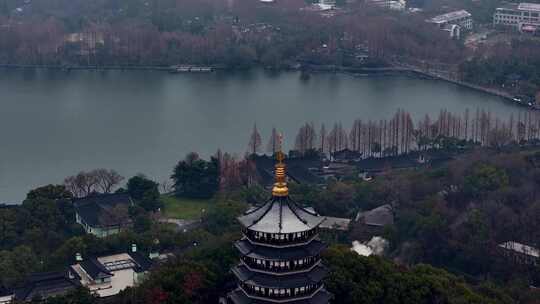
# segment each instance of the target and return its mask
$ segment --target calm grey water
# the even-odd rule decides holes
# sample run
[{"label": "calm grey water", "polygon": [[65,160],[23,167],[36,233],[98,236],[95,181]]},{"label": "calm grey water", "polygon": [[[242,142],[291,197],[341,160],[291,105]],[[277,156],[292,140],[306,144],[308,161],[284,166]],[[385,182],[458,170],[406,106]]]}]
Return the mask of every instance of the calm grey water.
[{"label": "calm grey water", "polygon": [[106,72],[88,71],[71,72],[0,70],[0,202],[19,202],[31,188],[50,183],[61,183],[64,177],[84,170],[103,167],[115,169],[126,177],[139,173],[143,173],[159,182],[168,178],[176,162],[192,150],[206,157],[219,149],[241,154],[245,152],[251,127],[257,122],[265,143],[273,125],[284,133],[286,143],[292,143],[298,127],[305,122],[332,124],[341,120],[348,127],[355,118],[370,119],[388,118],[400,107],[407,109],[418,118],[427,113],[436,114],[442,108],[457,112],[478,107],[503,115],[519,110],[498,98],[442,82],[399,77],[356,78],[339,74],[317,74],[306,82],[296,72],[272,73],[261,71],[202,74],[183,74],[171,75],[163,72],[111,71]]}]

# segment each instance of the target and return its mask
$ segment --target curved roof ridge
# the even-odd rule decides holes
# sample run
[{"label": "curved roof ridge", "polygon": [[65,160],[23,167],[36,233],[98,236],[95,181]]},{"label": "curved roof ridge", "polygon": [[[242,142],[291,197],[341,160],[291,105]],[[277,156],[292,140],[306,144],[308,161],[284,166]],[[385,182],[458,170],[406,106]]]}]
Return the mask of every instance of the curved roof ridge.
[{"label": "curved roof ridge", "polygon": [[288,196],[272,196],[268,202],[241,216],[239,220],[244,227],[256,231],[271,233],[289,233],[305,231],[312,229],[318,226],[325,219],[312,209],[307,209],[301,206]]},{"label": "curved roof ridge", "polygon": [[279,213],[279,229],[281,233],[283,226],[283,203],[281,199],[279,199],[280,203],[279,201],[279,208],[280,206]]},{"label": "curved roof ridge", "polygon": [[[301,221],[305,224],[307,223],[307,220],[301,217],[295,209],[296,208],[298,208],[294,202],[295,201],[290,200],[289,199],[287,203],[289,207],[289,208],[294,215]],[[293,206],[289,205],[289,201],[290,202],[294,205]]]},{"label": "curved roof ridge", "polygon": [[308,208],[303,207],[294,200],[293,199],[289,197],[289,199],[293,204],[296,208],[298,208],[307,213],[314,216],[320,216],[317,212],[306,209]]},{"label": "curved roof ridge", "polygon": [[[268,207],[258,218],[254,219],[252,223],[249,227],[253,226],[254,225],[260,221],[260,220],[264,218],[267,213],[272,209],[275,202],[274,200],[270,200],[262,206],[264,206],[268,205]],[[262,207],[259,209],[258,210],[262,209]]]},{"label": "curved roof ridge", "polygon": [[269,198],[263,203],[258,206],[255,206],[255,208],[253,208],[244,212],[244,215],[248,215],[253,213],[261,209],[267,205],[268,203],[272,198]]}]

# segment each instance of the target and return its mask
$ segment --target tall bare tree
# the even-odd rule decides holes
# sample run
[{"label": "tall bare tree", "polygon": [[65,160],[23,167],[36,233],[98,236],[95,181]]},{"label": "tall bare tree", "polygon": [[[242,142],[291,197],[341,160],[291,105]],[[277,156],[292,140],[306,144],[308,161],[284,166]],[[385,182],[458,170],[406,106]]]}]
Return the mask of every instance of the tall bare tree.
[{"label": "tall bare tree", "polygon": [[88,172],[80,171],[77,175],[66,177],[64,181],[64,184],[68,190],[72,192],[75,197],[86,197],[92,193],[97,191],[98,180],[96,176]]},{"label": "tall bare tree", "polygon": [[327,153],[328,151],[328,136],[326,128],[324,123],[322,123],[319,135],[319,148],[322,153]]},{"label": "tall bare tree", "polygon": [[272,155],[278,151],[279,151],[280,147],[279,139],[279,135],[275,128],[274,129],[273,127],[272,132],[267,145],[267,151],[272,154]]},{"label": "tall bare tree", "polygon": [[251,154],[256,154],[260,152],[262,143],[260,134],[258,131],[257,126],[255,123],[250,137],[250,138],[248,146],[248,152]]},{"label": "tall bare tree", "polygon": [[124,177],[114,170],[110,169],[109,170],[105,169],[97,169],[89,172],[90,175],[94,175],[97,181],[96,187],[100,192],[105,193],[111,193],[114,189],[116,187],[124,180]]},{"label": "tall bare tree", "polygon": [[316,132],[314,128],[313,124],[307,123],[301,127],[296,137],[295,144],[295,149],[299,151],[301,154],[305,154],[308,150],[314,150],[316,146]]},{"label": "tall bare tree", "polygon": [[72,192],[75,197],[84,197],[94,193],[110,193],[125,179],[114,170],[102,169],[96,169],[86,172],[87,171],[82,171],[73,176],[69,176],[64,179],[64,184],[68,190]]},{"label": "tall bare tree", "polygon": [[362,125],[362,121],[358,119],[356,119],[353,123],[350,133],[349,137],[350,149],[354,151],[358,151],[360,150]]}]

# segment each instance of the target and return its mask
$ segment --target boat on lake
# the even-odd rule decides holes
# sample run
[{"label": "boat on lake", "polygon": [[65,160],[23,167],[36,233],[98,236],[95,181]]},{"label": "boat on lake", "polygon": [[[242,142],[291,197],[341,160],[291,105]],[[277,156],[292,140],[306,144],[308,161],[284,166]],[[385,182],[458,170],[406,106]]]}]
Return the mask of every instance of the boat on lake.
[{"label": "boat on lake", "polygon": [[183,65],[177,65],[175,66],[171,66],[170,69],[170,73],[184,73],[195,72],[199,73],[204,72],[212,72],[214,68],[207,66],[203,66]]}]

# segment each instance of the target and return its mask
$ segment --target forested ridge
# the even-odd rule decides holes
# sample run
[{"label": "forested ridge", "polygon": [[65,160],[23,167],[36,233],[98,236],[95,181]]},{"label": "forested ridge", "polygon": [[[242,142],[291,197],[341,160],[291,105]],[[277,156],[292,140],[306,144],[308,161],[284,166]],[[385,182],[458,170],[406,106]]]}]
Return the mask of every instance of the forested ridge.
[{"label": "forested ridge", "polygon": [[302,0],[283,1],[270,6],[263,5],[257,1],[243,0],[226,1],[214,0],[91,1],[54,1],[50,0],[27,2],[12,0],[2,0],[0,15],[0,63],[29,64],[106,65],[167,65],[187,63],[198,64],[219,64],[232,67],[245,67],[258,64],[277,67],[300,60],[320,64],[354,64],[354,56],[360,46],[372,55],[375,61],[389,59],[394,55],[430,58],[457,58],[458,46],[437,34],[436,29],[417,31],[423,24],[422,16],[413,18],[382,12],[358,3],[358,8],[352,7],[350,13],[336,18],[326,18],[318,13],[303,9],[307,4]]},{"label": "forested ridge", "polygon": [[[431,16],[452,10],[467,9],[472,13],[475,23],[482,27],[491,26],[493,11],[504,1],[466,1],[458,0],[414,1],[409,5],[424,8],[424,13],[411,14],[381,10],[359,1],[343,3],[332,17],[308,8],[310,1],[300,0],[277,1],[269,5],[250,0],[113,0],[87,1],[43,0],[39,1],[1,0],[0,5],[0,65],[29,65],[66,67],[89,66],[95,67],[168,66],[182,64],[209,65],[217,67],[239,69],[260,66],[277,69],[311,65],[320,66],[357,67],[412,66],[418,69],[442,71],[452,78],[514,93],[534,96],[539,88],[540,50],[538,39],[500,29],[503,38],[478,47],[467,48],[462,40],[452,40],[435,27],[427,26],[425,20]],[[519,79],[519,87],[511,81]]]}]

